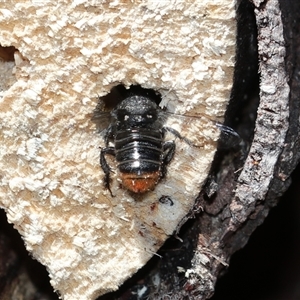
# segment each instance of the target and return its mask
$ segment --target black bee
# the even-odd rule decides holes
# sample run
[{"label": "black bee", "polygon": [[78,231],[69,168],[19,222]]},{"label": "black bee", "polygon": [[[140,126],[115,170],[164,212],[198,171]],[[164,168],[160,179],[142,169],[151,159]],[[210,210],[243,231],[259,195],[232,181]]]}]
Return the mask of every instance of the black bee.
[{"label": "black bee", "polygon": [[[165,141],[165,136],[168,131],[178,138],[191,145],[191,142],[174,129],[164,125],[170,114],[159,107],[155,100],[147,95],[135,95],[133,94],[126,97],[118,103],[112,111],[108,112],[103,111],[103,103],[100,101],[94,112],[92,119],[97,125],[100,130],[105,130],[104,139],[106,148],[102,148],[100,154],[100,163],[105,175],[104,179],[105,187],[112,193],[110,187],[110,172],[112,171],[106,160],[106,155],[111,155],[115,157],[120,178],[122,182],[122,186],[133,193],[144,193],[154,189],[156,185],[166,174],[167,166],[171,161],[175,153],[175,141]],[[235,133],[232,129],[223,125],[218,125],[221,130]],[[109,146],[110,140],[114,146]]]}]

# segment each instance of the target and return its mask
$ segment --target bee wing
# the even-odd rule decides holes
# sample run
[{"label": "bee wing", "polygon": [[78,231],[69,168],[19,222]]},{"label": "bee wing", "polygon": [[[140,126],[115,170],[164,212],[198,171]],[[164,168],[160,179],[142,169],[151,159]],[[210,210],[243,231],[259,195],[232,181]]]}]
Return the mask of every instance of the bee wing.
[{"label": "bee wing", "polygon": [[105,111],[103,111],[103,109],[102,105],[97,105],[97,106],[93,112],[93,114],[91,120],[91,121],[95,123],[98,130],[101,132],[107,129],[110,125],[113,119],[111,115],[111,112]]},{"label": "bee wing", "polygon": [[[220,145],[223,149],[224,145],[226,148],[236,146],[240,141],[240,135],[231,128],[225,125],[216,122],[206,116],[196,115],[198,116],[188,115],[184,115],[176,114],[164,111],[159,112],[159,118],[161,119],[167,130],[183,140],[188,143],[198,147],[202,147],[208,143],[210,144],[217,141],[221,141]],[[175,131],[179,134],[174,133]]]}]

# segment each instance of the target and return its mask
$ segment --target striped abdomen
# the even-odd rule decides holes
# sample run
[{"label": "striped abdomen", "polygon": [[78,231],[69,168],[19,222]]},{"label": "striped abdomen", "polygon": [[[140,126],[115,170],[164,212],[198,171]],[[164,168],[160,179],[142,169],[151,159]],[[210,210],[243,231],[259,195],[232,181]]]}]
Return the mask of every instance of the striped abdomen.
[{"label": "striped abdomen", "polygon": [[161,169],[163,153],[163,136],[161,131],[157,130],[152,130],[141,128],[117,131],[115,139],[115,153],[121,180],[124,187],[133,192],[138,193],[142,193],[153,189],[161,177]]}]

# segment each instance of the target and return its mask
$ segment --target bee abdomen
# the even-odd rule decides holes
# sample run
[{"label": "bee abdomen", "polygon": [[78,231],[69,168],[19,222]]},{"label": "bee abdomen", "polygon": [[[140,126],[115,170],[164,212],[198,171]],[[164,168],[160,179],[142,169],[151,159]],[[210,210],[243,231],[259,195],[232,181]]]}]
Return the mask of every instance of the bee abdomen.
[{"label": "bee abdomen", "polygon": [[125,131],[117,134],[115,141],[115,145],[116,159],[118,163],[118,167],[121,172],[130,173],[135,173],[138,175],[145,173],[154,172],[160,169],[162,153],[162,137],[160,132],[153,132],[149,131],[145,132],[135,132]]}]

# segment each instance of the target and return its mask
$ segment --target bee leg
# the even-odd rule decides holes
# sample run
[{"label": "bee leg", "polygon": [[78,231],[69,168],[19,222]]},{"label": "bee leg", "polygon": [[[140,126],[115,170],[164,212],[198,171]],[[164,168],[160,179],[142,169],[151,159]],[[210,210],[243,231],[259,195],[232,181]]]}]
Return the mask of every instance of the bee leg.
[{"label": "bee leg", "polygon": [[162,162],[162,179],[166,174],[166,172],[167,168],[166,167],[170,162],[174,156],[175,152],[175,148],[176,146],[174,141],[168,141],[163,143],[163,153],[164,151]]},{"label": "bee leg", "polygon": [[108,128],[106,129],[104,137],[105,144],[108,149],[108,145],[111,138],[112,139],[114,137],[115,129],[114,125],[110,124]]},{"label": "bee leg", "polygon": [[187,138],[183,136],[176,130],[170,127],[163,127],[164,132],[170,132],[172,134],[176,137],[188,144],[188,145],[193,146],[192,140],[191,142],[188,138]]},{"label": "bee leg", "polygon": [[107,154],[115,156],[115,148],[113,147],[105,147],[107,148],[102,148],[100,154],[100,165],[105,175],[104,178],[104,185],[106,189],[108,189],[112,197],[114,197],[110,188],[110,172],[112,171],[106,160],[105,155]]}]

